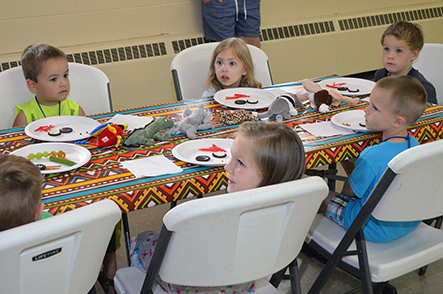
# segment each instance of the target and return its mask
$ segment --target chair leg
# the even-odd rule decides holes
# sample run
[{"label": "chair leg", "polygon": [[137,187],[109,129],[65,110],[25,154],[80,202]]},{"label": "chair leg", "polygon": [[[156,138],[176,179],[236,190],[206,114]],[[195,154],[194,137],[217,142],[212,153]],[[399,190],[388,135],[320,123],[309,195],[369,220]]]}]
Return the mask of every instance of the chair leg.
[{"label": "chair leg", "polygon": [[373,285],[373,288],[374,294],[380,294],[378,293],[387,294],[396,294],[398,293],[396,288],[387,282],[383,282],[381,283],[377,283]]},{"label": "chair leg", "polygon": [[304,243],[301,250],[307,257],[314,258],[320,262],[324,264],[326,264],[328,260],[328,259],[324,257],[305,243]]},{"label": "chair leg", "polygon": [[440,229],[441,229],[443,221],[443,217],[440,217],[436,219],[436,222],[434,227]]},{"label": "chair leg", "polygon": [[122,215],[122,220],[124,235],[126,248],[126,252],[127,258],[128,266],[131,266],[130,251],[129,247],[130,241],[129,221],[128,218],[127,213],[123,212]]},{"label": "chair leg", "polygon": [[345,181],[346,181],[347,177],[339,176],[337,174],[338,172],[336,163],[330,163],[327,170],[317,170],[313,169],[305,171],[305,174],[311,176],[319,176],[327,179],[328,186],[330,191],[335,191],[336,185],[336,180]]},{"label": "chair leg", "polygon": [[88,293],[89,294],[96,294],[97,293],[94,285],[92,288]]},{"label": "chair leg", "polygon": [[397,289],[393,286],[391,284],[385,283],[387,284],[383,287],[382,292],[384,294],[398,294]]},{"label": "chair leg", "polygon": [[278,272],[273,274],[269,282],[270,282],[271,286],[272,285],[276,288],[278,288],[279,285],[284,276],[287,269],[287,267],[286,267],[284,268]]},{"label": "chair leg", "polygon": [[372,283],[370,275],[369,267],[369,263],[367,255],[367,251],[366,244],[362,230],[359,230],[357,234],[356,235],[356,246],[358,254],[358,258],[360,270],[360,278],[362,282],[363,290],[364,294],[372,294],[373,292]]},{"label": "chair leg", "polygon": [[[335,269],[339,264],[343,256],[348,255],[358,255],[359,265],[360,270],[357,276],[361,279],[362,283],[363,293],[366,294],[372,294],[373,292],[371,278],[370,280],[369,264],[367,258],[366,246],[362,230],[358,230],[358,231],[355,235],[355,239],[357,247],[357,251],[348,251],[349,246],[351,241],[343,239],[330,257],[325,264],[325,266],[318,276],[309,290],[307,294],[319,294],[322,289],[332,274]],[[348,293],[355,293],[354,290]]]},{"label": "chair leg", "polygon": [[426,266],[421,267],[419,270],[418,274],[419,276],[423,276],[426,272],[427,268],[427,264]]},{"label": "chair leg", "polygon": [[[441,229],[443,220],[443,216],[441,216],[434,219],[426,220],[423,221],[424,223],[430,226],[435,219],[435,222],[434,227],[440,229]],[[420,268],[418,274],[419,276],[423,276],[426,272],[427,268],[427,265]]]},{"label": "chair leg", "polygon": [[[170,209],[174,208],[177,204],[177,203],[176,199],[174,202],[173,200],[170,204]],[[203,195],[198,195],[197,198],[203,198]]]},{"label": "chair leg", "polygon": [[289,266],[290,275],[291,289],[291,293],[294,294],[301,294],[301,286],[299,273],[298,269],[297,258],[295,258],[291,264]]}]

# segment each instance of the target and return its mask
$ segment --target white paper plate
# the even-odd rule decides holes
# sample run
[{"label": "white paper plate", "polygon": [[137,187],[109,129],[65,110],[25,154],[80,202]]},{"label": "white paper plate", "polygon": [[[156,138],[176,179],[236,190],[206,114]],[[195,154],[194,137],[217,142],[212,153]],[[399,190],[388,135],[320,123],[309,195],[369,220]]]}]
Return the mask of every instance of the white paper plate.
[{"label": "white paper plate", "polygon": [[[228,139],[197,139],[188,141],[178,145],[173,148],[172,151],[173,156],[182,161],[194,164],[206,166],[223,166],[227,164],[231,158],[230,153],[230,149],[234,140]],[[217,158],[213,156],[213,151],[201,151],[198,149],[206,149],[211,147],[214,145],[225,150],[227,154],[227,156],[223,158]],[[206,155],[211,159],[208,161],[199,161],[195,158],[200,155]]]},{"label": "white paper plate", "polygon": [[[85,139],[89,137],[92,130],[101,125],[99,122],[87,117],[79,116],[56,116],[42,119],[35,121],[27,125],[25,129],[25,133],[30,137],[39,140],[43,141],[56,142],[67,142],[81,140]],[[64,127],[69,127],[73,129],[73,131],[69,133],[63,133],[57,136],[50,136],[48,132],[42,131],[36,131],[43,126],[55,126],[51,129],[60,129]]]},{"label": "white paper plate", "polygon": [[[223,105],[228,106],[232,108],[243,109],[257,109],[268,108],[272,102],[276,99],[277,95],[273,94],[272,92],[261,89],[253,88],[246,88],[233,88],[221,90],[215,93],[214,98],[217,102]],[[246,102],[246,104],[236,104],[235,101],[238,100],[242,100],[246,101],[249,99],[253,99],[258,101],[259,103],[253,104]],[[237,95],[245,95],[250,97],[241,97],[234,99],[229,99],[229,97],[234,97]]]},{"label": "white paper plate", "polygon": [[349,110],[351,111],[347,111],[339,113],[335,115],[331,118],[332,123],[340,127],[360,132],[369,132],[369,130],[365,127],[361,126],[360,123],[364,124],[365,123],[364,112],[363,110]]},{"label": "white paper plate", "polygon": [[[322,89],[331,90],[335,90],[339,93],[346,96],[355,96],[366,95],[370,94],[372,90],[375,85],[375,82],[369,80],[357,78],[332,78],[323,80],[318,83]],[[345,83],[343,86],[350,88],[355,88],[359,89],[359,92],[349,92],[348,90],[342,91],[326,86],[329,85],[334,85],[334,83],[337,84]]]},{"label": "white paper plate", "polygon": [[58,173],[73,170],[86,164],[91,158],[91,154],[89,150],[81,146],[73,144],[65,143],[40,143],[26,146],[10,153],[10,154],[27,158],[30,153],[34,153],[41,152],[47,151],[47,152],[60,150],[66,153],[66,158],[77,163],[73,166],[70,166],[55,162],[50,161],[49,158],[33,159],[32,162],[36,164],[43,164],[49,166],[60,165],[60,169],[56,170],[42,170],[41,173],[46,174]]}]

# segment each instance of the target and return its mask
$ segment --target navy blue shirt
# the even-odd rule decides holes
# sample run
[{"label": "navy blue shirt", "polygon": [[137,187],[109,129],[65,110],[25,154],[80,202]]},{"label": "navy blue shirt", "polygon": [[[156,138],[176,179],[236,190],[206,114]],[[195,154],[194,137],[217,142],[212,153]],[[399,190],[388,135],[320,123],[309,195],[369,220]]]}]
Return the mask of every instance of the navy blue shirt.
[{"label": "navy blue shirt", "polygon": [[[435,87],[417,70],[413,68],[412,68],[408,75],[409,76],[415,77],[424,87],[426,91],[427,95],[427,101],[432,103],[437,104],[437,100]],[[377,71],[374,76],[375,83],[376,82],[385,77],[387,77],[391,74],[384,68],[378,70]]]}]

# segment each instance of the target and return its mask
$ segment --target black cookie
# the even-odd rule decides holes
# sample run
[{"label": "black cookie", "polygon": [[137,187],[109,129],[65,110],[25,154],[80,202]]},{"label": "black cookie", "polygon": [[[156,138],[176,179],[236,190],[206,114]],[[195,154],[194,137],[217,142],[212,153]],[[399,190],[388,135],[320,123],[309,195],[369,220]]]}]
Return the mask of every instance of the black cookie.
[{"label": "black cookie", "polygon": [[241,105],[248,103],[244,100],[235,100],[235,102],[233,103]]},{"label": "black cookie", "polygon": [[37,167],[41,170],[45,170],[46,169],[46,165],[42,164],[36,164]]},{"label": "black cookie", "polygon": [[70,127],[64,127],[60,129],[60,132],[63,133],[69,133],[73,131],[74,130]]},{"label": "black cookie", "polygon": [[344,86],[341,86],[336,89],[340,91],[344,91],[348,90],[348,87]]},{"label": "black cookie", "polygon": [[200,156],[196,156],[196,160],[199,161],[205,162],[210,160],[210,157],[206,155],[198,155]]}]

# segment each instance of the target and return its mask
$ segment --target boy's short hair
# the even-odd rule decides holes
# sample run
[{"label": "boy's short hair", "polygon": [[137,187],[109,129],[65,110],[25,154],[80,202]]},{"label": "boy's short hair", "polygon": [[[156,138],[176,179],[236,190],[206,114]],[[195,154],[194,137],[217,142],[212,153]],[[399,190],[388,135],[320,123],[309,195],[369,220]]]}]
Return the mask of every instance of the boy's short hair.
[{"label": "boy's short hair", "polygon": [[397,39],[405,41],[411,51],[420,50],[423,48],[424,42],[424,37],[422,29],[420,25],[418,24],[405,21],[398,21],[398,22],[391,24],[384,32],[381,38],[381,44],[383,45],[384,40],[387,35],[391,35],[397,38]]},{"label": "boy's short hair", "polygon": [[29,160],[22,157],[11,155],[0,155],[0,231],[6,230],[12,228],[29,223],[33,221],[41,201],[41,195],[42,175],[37,167]]},{"label": "boy's short hair", "polygon": [[412,126],[423,113],[426,107],[427,101],[427,95],[424,87],[416,78],[409,76],[396,76],[394,77],[387,77],[382,79],[377,82],[376,87],[383,89],[389,92],[393,108],[393,112],[397,115],[405,116],[407,126]]},{"label": "boy's short hair", "polygon": [[22,68],[25,78],[33,81],[38,83],[37,77],[40,73],[44,64],[47,60],[52,59],[62,58],[66,59],[65,53],[61,50],[57,48],[50,45],[44,44],[38,43],[40,44],[29,45],[23,52],[21,58],[21,62]]},{"label": "boy's short hair", "polygon": [[265,186],[298,179],[304,174],[306,164],[305,159],[304,147],[301,140],[294,130],[284,124],[269,122],[245,122],[240,125],[237,135],[253,140],[253,144],[254,148],[251,152],[256,163],[258,171],[263,178],[259,186]]}]

